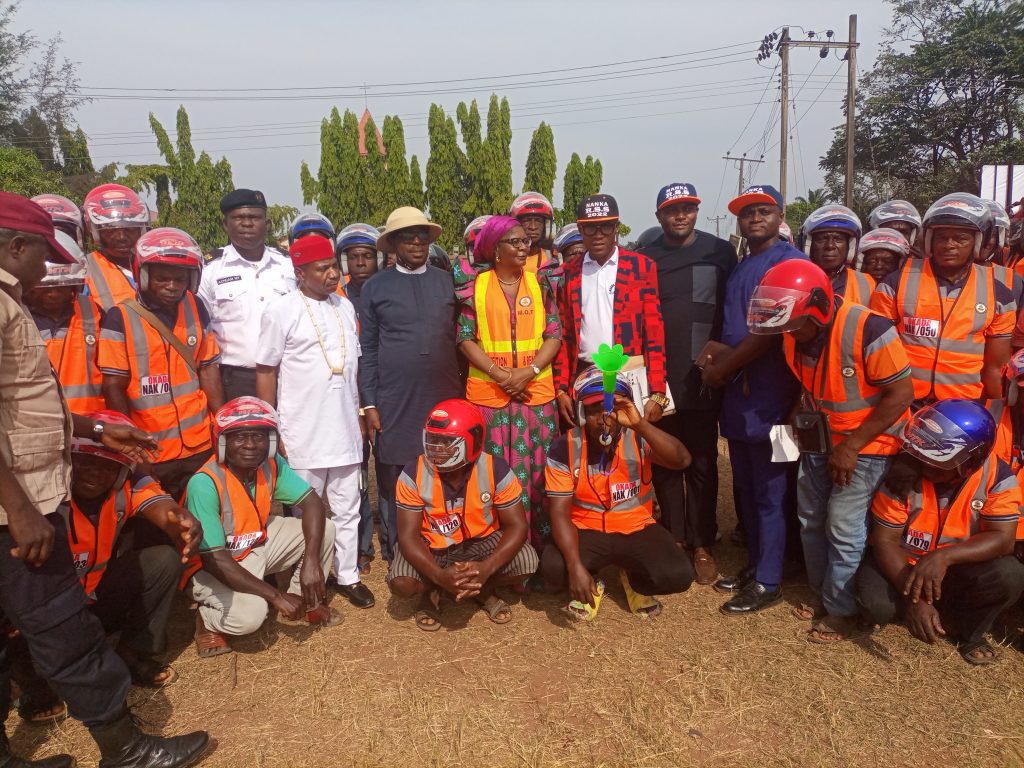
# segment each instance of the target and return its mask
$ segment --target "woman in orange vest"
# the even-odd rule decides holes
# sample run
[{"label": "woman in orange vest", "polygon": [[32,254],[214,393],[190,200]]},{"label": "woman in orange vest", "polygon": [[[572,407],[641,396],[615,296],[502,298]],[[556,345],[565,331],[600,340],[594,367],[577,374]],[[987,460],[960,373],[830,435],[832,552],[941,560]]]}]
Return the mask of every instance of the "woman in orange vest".
[{"label": "woman in orange vest", "polygon": [[523,485],[523,501],[534,544],[547,540],[551,528],[542,510],[545,456],[557,429],[557,409],[551,364],[561,346],[561,328],[550,284],[525,267],[531,241],[517,220],[509,216],[493,216],[487,221],[476,240],[474,255],[477,264],[493,264],[493,268],[482,268],[463,297],[456,341],[470,364],[465,398],[479,407],[486,423],[485,451],[506,460]]},{"label": "woman in orange vest", "polygon": [[70,410],[74,413],[89,413],[103,408],[102,377],[96,362],[97,345],[100,332],[101,310],[91,298],[83,293],[87,275],[83,254],[73,239],[58,228],[56,235],[68,251],[80,260],[77,264],[47,263],[47,275],[38,286],[25,293],[24,300],[41,335],[46,342],[48,357],[61,385]]},{"label": "woman in orange vest", "polygon": [[547,459],[546,492],[549,501],[553,539],[542,551],[541,568],[546,590],[568,587],[573,600],[566,609],[571,617],[590,621],[596,614],[603,589],[594,578],[598,571],[609,565],[618,565],[631,612],[650,617],[661,612],[661,604],[652,595],[684,592],[694,580],[694,569],[686,552],[678,547],[670,530],[656,523],[653,512],[652,462],[679,471],[689,466],[691,456],[681,442],[644,419],[632,402],[632,390],[624,378],[616,376],[614,410],[611,415],[603,411],[604,391],[603,374],[593,365],[578,376],[571,393],[576,407],[576,427],[553,442]]},{"label": "woman in orange vest", "polygon": [[[67,534],[75,570],[82,584],[89,609],[99,619],[107,636],[120,631],[117,651],[130,670],[134,685],[159,689],[174,683],[178,676],[173,668],[159,660],[166,647],[166,628],[183,565],[198,547],[203,532],[197,520],[170,498],[150,475],[137,469],[134,458],[88,438],[73,438],[71,442],[72,485]],[[23,641],[8,644],[16,679],[23,691],[18,711],[26,720],[62,720],[67,708],[56,693],[35,672]],[[158,527],[178,548],[165,544],[148,546],[139,539],[122,533],[136,522]],[[86,414],[98,423],[134,426],[123,414],[102,410]]]}]

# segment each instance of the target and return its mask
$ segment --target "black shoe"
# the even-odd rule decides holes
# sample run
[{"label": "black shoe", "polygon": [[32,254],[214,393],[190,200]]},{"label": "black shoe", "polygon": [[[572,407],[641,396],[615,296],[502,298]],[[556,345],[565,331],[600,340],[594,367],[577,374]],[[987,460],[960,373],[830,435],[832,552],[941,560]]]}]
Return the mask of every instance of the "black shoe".
[{"label": "black shoe", "polygon": [[745,615],[757,612],[781,600],[782,594],[782,589],[780,585],[771,591],[758,581],[751,581],[737,594],[720,607],[720,611],[726,615]]},{"label": "black shoe", "polygon": [[8,741],[5,734],[0,730],[0,768],[74,768],[76,761],[72,756],[65,754],[60,754],[37,760],[32,760],[21,758],[10,753]]},{"label": "black shoe", "polygon": [[198,762],[209,745],[209,734],[203,730],[175,737],[165,738],[142,733],[135,725],[130,714],[125,713],[121,718],[105,725],[92,727],[90,731],[101,752],[100,768],[185,768]]},{"label": "black shoe", "polygon": [[375,604],[375,598],[371,590],[364,584],[361,581],[351,585],[337,585],[336,590],[346,597],[355,607],[365,609],[372,608]]},{"label": "black shoe", "polygon": [[743,569],[737,574],[731,577],[725,577],[720,579],[714,583],[713,588],[722,593],[734,593],[739,592],[750,583],[754,581],[755,575],[755,568],[748,566]]}]

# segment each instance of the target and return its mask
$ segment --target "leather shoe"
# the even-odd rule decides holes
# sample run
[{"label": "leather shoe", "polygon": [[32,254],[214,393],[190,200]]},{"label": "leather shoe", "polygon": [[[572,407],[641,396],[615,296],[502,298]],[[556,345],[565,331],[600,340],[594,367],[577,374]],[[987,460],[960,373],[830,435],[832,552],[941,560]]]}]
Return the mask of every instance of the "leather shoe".
[{"label": "leather shoe", "polygon": [[720,607],[721,614],[730,615],[745,615],[757,612],[781,600],[782,594],[782,589],[780,585],[771,591],[758,581],[751,581],[737,594]]},{"label": "leather shoe", "polygon": [[90,731],[101,752],[100,768],[185,768],[199,761],[209,746],[209,736],[204,730],[174,737],[166,738],[145,734],[138,730],[129,714],[125,713],[112,723],[91,727]]},{"label": "leather shoe", "polygon": [[76,761],[70,754],[60,754],[36,760],[21,758],[11,753],[6,735],[0,725],[0,768],[74,768]]},{"label": "leather shoe", "polygon": [[696,547],[693,552],[693,562],[697,583],[701,585],[708,585],[714,583],[719,574],[717,566],[712,551],[709,547]]},{"label": "leather shoe", "polygon": [[375,606],[375,597],[370,589],[360,581],[350,585],[337,585],[336,590],[348,599],[352,605],[358,608],[367,609]]},{"label": "leather shoe", "polygon": [[713,588],[717,591],[723,593],[734,593],[739,592],[750,583],[754,581],[755,575],[755,569],[751,566],[747,566],[737,574],[731,577],[725,577],[714,583]]}]

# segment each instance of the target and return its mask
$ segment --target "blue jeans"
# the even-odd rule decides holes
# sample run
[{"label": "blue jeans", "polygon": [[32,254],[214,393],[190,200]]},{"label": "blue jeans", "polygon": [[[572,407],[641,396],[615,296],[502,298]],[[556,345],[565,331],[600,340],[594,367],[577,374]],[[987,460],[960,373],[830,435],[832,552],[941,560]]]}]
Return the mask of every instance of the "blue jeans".
[{"label": "blue jeans", "polygon": [[891,456],[859,456],[850,485],[834,486],[828,470],[828,456],[805,453],[801,458],[797,485],[798,513],[801,525],[801,537],[809,586],[820,596],[827,612],[834,616],[852,616],[857,613],[855,575],[863,557],[867,541],[869,514],[872,500],[891,463]]},{"label": "blue jeans", "polygon": [[755,579],[771,590],[781,585],[786,536],[785,503],[788,480],[789,464],[771,462],[772,450],[770,441],[747,442],[729,439],[729,451],[734,480],[734,487],[739,496],[740,503],[738,513],[741,517],[747,545],[749,565],[755,567]]}]

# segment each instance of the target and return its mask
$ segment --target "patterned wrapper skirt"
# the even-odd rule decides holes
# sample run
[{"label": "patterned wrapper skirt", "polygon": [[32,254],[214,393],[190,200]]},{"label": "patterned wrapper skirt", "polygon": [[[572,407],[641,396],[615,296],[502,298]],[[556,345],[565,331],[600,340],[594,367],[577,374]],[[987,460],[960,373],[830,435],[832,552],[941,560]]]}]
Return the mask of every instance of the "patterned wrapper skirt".
[{"label": "patterned wrapper skirt", "polygon": [[536,407],[513,401],[503,408],[478,407],[486,421],[485,450],[506,460],[523,487],[522,500],[530,530],[530,540],[534,547],[541,547],[551,539],[551,528],[544,495],[544,472],[547,453],[552,441],[557,434],[558,416],[556,400]]}]

